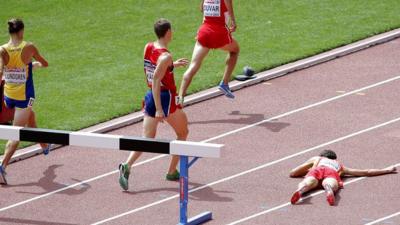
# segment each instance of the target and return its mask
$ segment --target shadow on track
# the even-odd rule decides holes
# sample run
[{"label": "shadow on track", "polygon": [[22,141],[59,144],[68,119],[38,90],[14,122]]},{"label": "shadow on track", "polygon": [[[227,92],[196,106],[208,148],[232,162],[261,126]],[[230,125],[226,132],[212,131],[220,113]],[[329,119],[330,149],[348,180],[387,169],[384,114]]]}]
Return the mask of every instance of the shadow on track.
[{"label": "shadow on track", "polygon": [[10,218],[0,217],[0,222],[4,222],[8,224],[21,224],[38,225],[56,225],[54,224],[61,225],[77,225],[75,224],[70,223],[54,222],[45,221],[31,220],[26,219]]},{"label": "shadow on track", "polygon": [[[232,198],[228,197],[221,196],[217,193],[225,193],[229,194],[234,192],[223,191],[219,190],[214,190],[214,189],[210,187],[206,187],[200,191],[189,193],[189,199],[192,200],[199,201],[220,202],[232,202],[233,200]],[[149,193],[163,192],[162,196],[160,196],[164,198],[169,196],[164,192],[170,192],[175,194],[179,194],[179,189],[178,187],[174,188],[169,188],[165,187],[167,188],[159,188],[149,189],[137,191],[129,191],[123,192],[123,193],[131,195],[138,195],[142,194]],[[191,188],[189,188],[189,192],[192,189],[199,187],[204,185],[196,183],[190,182],[189,183],[190,186],[191,184]]]},{"label": "shadow on track", "polygon": [[[190,125],[197,124],[209,124],[213,123],[234,124],[240,124],[249,125],[264,120],[265,118],[263,114],[242,113],[239,111],[232,111],[229,115],[234,117],[241,116],[240,118],[230,119],[213,120],[201,121],[195,121],[189,122]],[[259,126],[265,127],[267,129],[273,132],[279,132],[290,125],[290,123],[281,122],[277,122],[275,119],[275,121],[267,122],[260,124]]]},{"label": "shadow on track", "polygon": [[[57,164],[56,165],[52,165],[47,168],[43,173],[43,177],[42,177],[37,181],[39,182],[34,182],[22,184],[13,184],[5,186],[3,187],[5,188],[24,187],[30,187],[35,186],[39,187],[43,189],[43,192],[34,192],[16,191],[16,193],[22,193],[38,195],[42,195],[68,186],[67,184],[62,184],[55,181],[55,180],[57,176],[55,172],[56,169],[63,166],[64,165]],[[69,189],[62,192],[58,192],[61,194],[72,195],[77,195],[82,194],[88,190],[91,186],[88,184],[82,184],[80,188],[81,189]],[[76,179],[72,178],[73,181],[77,182],[81,182],[81,180]]]}]

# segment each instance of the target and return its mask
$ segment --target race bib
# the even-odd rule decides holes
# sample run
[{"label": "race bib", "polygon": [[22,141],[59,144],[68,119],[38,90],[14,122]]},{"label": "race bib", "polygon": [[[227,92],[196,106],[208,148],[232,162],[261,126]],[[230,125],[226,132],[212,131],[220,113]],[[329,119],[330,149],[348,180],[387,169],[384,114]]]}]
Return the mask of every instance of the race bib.
[{"label": "race bib", "polygon": [[146,76],[148,82],[151,83],[153,82],[154,74],[156,67],[156,65],[152,64],[151,61],[147,60],[144,60],[144,68]]},{"label": "race bib", "polygon": [[220,17],[221,15],[221,0],[204,0],[203,9],[204,16],[209,17]]},{"label": "race bib", "polygon": [[29,108],[33,107],[33,106],[35,99],[34,98],[30,98],[28,103],[28,107],[31,107]]},{"label": "race bib", "polygon": [[26,83],[26,78],[27,78],[25,69],[18,69],[20,68],[15,69],[11,69],[5,68],[4,71],[4,78],[6,83],[13,84],[22,84]]}]

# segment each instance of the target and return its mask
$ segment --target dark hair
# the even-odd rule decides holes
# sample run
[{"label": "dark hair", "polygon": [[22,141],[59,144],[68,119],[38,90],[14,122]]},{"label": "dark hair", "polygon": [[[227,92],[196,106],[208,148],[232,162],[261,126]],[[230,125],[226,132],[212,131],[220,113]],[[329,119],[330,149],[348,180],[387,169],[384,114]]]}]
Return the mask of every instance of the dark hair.
[{"label": "dark hair", "polygon": [[167,31],[171,29],[171,23],[166,19],[160,18],[162,19],[157,20],[154,25],[154,31],[158,38],[160,38],[164,37],[167,32]]},{"label": "dark hair", "polygon": [[8,21],[8,27],[9,25],[8,29],[10,34],[14,34],[19,32],[20,31],[24,29],[24,24],[22,20],[17,18],[18,19],[14,18],[13,18]]},{"label": "dark hair", "polygon": [[319,156],[328,158],[333,160],[337,159],[337,156],[335,152],[331,150],[327,149],[326,149],[322,151]]}]

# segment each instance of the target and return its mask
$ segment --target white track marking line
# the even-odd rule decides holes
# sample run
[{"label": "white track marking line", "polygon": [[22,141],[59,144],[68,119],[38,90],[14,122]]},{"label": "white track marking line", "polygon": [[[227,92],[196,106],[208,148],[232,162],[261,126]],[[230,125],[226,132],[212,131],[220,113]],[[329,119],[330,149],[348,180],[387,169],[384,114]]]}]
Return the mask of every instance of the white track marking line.
[{"label": "white track marking line", "polygon": [[[222,134],[202,141],[200,142],[207,142],[211,141],[245,130],[261,124],[267,122],[277,119],[299,112],[333,101],[340,99],[358,92],[373,88],[396,80],[400,79],[400,75],[389,79],[366,86],[352,91],[347,93],[330,98],[324,100],[313,104],[290,111],[271,118],[260,121]],[[65,187],[42,195],[37,196],[33,198],[20,202],[14,204],[0,209],[0,212],[40,199],[69,189],[87,183],[97,180],[110,175],[114,174],[118,172],[118,170],[116,170],[80,182]],[[166,155],[160,155],[136,164],[136,166],[144,164],[168,156]]]},{"label": "white track marking line", "polygon": [[[207,184],[193,189],[189,190],[189,193],[204,189],[208,187],[213,186],[220,183],[231,180],[238,177],[257,171],[264,168],[269,167],[276,164],[281,162],[295,157],[315,150],[336,143],[362,134],[382,127],[396,122],[400,121],[400,117],[397,118],[377,125],[376,125],[342,137],[324,143],[304,150],[296,153],[271,162],[266,163],[257,167],[241,172]],[[92,224],[96,225],[105,223],[122,217],[160,204],[178,197],[180,196],[177,194],[172,196],[152,203],[123,213],[103,220]]]},{"label": "white track marking line", "polygon": [[[234,225],[250,220],[259,216],[267,214],[274,211],[278,210],[287,206],[291,205],[290,201],[280,205],[272,208],[252,215],[230,223],[227,225]],[[344,183],[344,185],[350,185],[348,184],[354,183],[365,179],[368,177],[360,177],[355,179],[354,179]],[[321,190],[310,195],[302,198],[303,200],[325,193],[324,190]],[[399,163],[395,165],[391,165],[396,167],[400,166],[400,163]],[[371,225],[373,224],[369,224],[367,225]]]},{"label": "white track marking line", "polygon": [[[23,201],[17,203],[0,209],[0,212],[5,211],[12,208],[37,200],[38,200],[63,191],[79,186],[102,178],[119,172],[119,170],[115,170],[110,172],[94,177],[81,182],[76,183],[54,191],[46,193],[47,194],[40,195],[30,199]],[[161,156],[154,157],[143,161],[133,165],[135,167],[149,162],[155,160],[164,156],[165,155],[159,155]]]},{"label": "white track marking line", "polygon": [[378,223],[389,219],[397,216],[400,216],[400,210],[399,212],[392,214],[382,218],[376,220],[365,224],[366,225],[373,225]]},{"label": "white track marking line", "polygon": [[369,89],[400,79],[400,75],[395,77],[391,78],[371,85],[358,89],[348,92],[344,94],[333,97],[327,99],[310,105],[293,110],[279,115],[274,117],[257,122],[225,133],[206,140],[203,142],[208,142],[217,139],[248,129],[259,125],[263,123],[278,119],[309,109],[329,102],[360,92]]}]

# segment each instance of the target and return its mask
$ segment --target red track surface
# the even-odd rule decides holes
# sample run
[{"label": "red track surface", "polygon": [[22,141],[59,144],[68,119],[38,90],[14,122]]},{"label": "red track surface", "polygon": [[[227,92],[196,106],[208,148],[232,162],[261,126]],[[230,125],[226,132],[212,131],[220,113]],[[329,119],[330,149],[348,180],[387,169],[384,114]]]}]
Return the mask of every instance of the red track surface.
[{"label": "red track surface", "polygon": [[[338,194],[338,205],[329,207],[323,194],[317,195],[296,206],[287,205],[291,194],[300,180],[287,177],[289,170],[322,150],[314,147],[362,130],[364,132],[325,146],[336,151],[344,165],[363,168],[374,167],[380,168],[400,163],[400,120],[369,131],[364,130],[400,117],[399,91],[400,79],[368,89],[360,93],[342,97],[296,112],[294,110],[355,90],[400,75],[400,39],[390,42],[264,83],[235,92],[237,98],[233,101],[220,97],[185,108],[190,122],[190,141],[202,141],[254,123],[292,111],[292,114],[210,141],[225,144],[221,159],[202,159],[190,169],[191,188],[199,188],[190,194],[189,214],[194,215],[210,209],[215,218],[207,224],[227,224],[269,209],[270,212],[248,220],[243,224],[363,224],[400,211],[400,178],[396,174],[358,180],[349,184]],[[141,160],[158,158],[133,168],[129,192],[122,192],[118,184],[116,171],[118,164],[126,159],[129,153],[70,147],[63,147],[46,157],[38,156],[10,165],[8,172],[10,185],[0,187],[0,224],[91,224],[132,210],[136,211],[110,221],[105,224],[176,224],[178,220],[178,198],[170,197],[178,194],[178,183],[164,181],[164,175],[170,158],[148,154]],[[117,130],[111,133],[137,136],[141,134],[141,123]],[[175,136],[166,125],[160,125],[158,137],[171,139]],[[62,191],[47,194],[72,184],[111,172],[115,172]],[[399,215],[382,223],[400,224]],[[230,177],[262,165],[266,166],[240,176]],[[162,202],[140,209],[158,201]],[[278,210],[271,209],[282,205]],[[298,153],[308,149],[306,153]],[[219,182],[206,186],[215,181]]]}]

